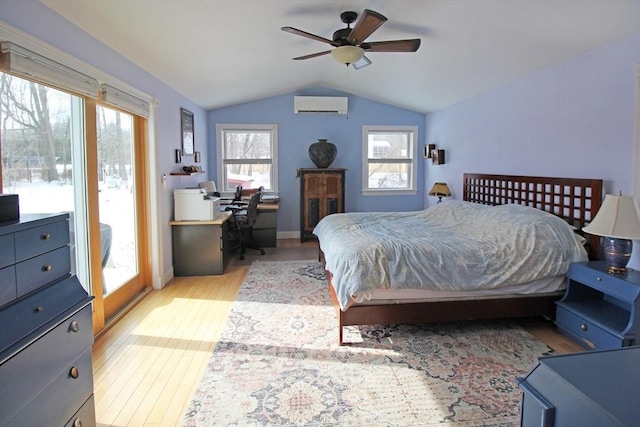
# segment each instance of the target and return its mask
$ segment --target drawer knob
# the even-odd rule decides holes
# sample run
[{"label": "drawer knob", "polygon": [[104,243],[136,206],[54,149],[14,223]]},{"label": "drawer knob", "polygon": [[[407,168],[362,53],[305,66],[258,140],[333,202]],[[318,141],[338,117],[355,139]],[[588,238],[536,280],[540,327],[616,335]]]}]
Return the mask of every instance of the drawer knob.
[{"label": "drawer knob", "polygon": [[70,331],[75,333],[79,332],[80,327],[79,326],[78,322],[74,320],[75,321],[72,321],[69,327],[69,329]]},{"label": "drawer knob", "polygon": [[44,307],[42,306],[36,306],[34,309],[35,312],[42,312],[44,309]]},{"label": "drawer knob", "polygon": [[598,281],[602,281],[602,278],[601,277],[597,277],[596,280]]},{"label": "drawer knob", "polygon": [[79,376],[79,371],[77,367],[73,366],[70,370],[70,372],[69,373],[72,378],[77,379]]},{"label": "drawer knob", "polygon": [[51,235],[47,233],[43,234],[42,234],[41,238],[43,239],[41,240],[49,240],[51,239]]},{"label": "drawer knob", "polygon": [[587,331],[588,329],[588,325],[583,323],[580,327],[582,331]]},{"label": "drawer knob", "polygon": [[46,265],[42,267],[42,271],[47,272],[53,271],[51,270],[53,269],[52,265]]},{"label": "drawer knob", "polygon": [[73,423],[73,427],[82,427],[82,421],[78,418],[76,418]]}]

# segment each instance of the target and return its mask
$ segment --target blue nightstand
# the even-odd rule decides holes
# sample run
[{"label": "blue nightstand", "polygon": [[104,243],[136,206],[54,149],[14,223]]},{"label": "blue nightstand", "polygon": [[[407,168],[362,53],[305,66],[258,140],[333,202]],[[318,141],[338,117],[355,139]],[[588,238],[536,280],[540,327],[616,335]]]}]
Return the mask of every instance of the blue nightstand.
[{"label": "blue nightstand", "polygon": [[607,274],[605,261],[595,261],[593,262],[573,263],[567,274],[567,287],[564,297],[557,303],[556,324],[561,332],[588,349],[609,349],[636,345],[640,343],[640,272],[631,270],[626,275]]}]

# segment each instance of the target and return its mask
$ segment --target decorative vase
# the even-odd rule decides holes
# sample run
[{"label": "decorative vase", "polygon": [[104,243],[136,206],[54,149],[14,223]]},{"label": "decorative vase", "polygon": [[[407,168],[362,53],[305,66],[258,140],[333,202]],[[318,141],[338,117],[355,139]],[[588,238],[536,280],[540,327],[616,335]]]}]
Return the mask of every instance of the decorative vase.
[{"label": "decorative vase", "polygon": [[335,160],[337,153],[337,147],[326,139],[318,139],[318,141],[310,145],[308,150],[310,158],[315,165],[319,168],[327,168]]}]

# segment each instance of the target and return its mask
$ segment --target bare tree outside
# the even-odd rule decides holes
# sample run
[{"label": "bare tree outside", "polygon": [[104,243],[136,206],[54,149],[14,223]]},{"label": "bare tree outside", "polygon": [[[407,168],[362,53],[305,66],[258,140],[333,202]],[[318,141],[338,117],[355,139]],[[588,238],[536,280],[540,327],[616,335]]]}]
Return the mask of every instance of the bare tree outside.
[{"label": "bare tree outside", "polygon": [[0,101],[2,120],[2,142],[3,182],[5,186],[15,185],[15,182],[24,179],[31,183],[36,178],[48,182],[58,181],[60,177],[58,169],[58,161],[63,165],[62,170],[66,172],[70,159],[69,154],[58,156],[58,147],[66,145],[62,142],[69,133],[69,119],[52,124],[49,98],[51,89],[1,72],[0,77]]}]

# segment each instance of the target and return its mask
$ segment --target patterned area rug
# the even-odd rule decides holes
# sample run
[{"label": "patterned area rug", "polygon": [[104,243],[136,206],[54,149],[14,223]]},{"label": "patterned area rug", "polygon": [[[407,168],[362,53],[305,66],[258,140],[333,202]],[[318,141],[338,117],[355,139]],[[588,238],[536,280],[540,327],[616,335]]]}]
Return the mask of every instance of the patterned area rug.
[{"label": "patterned area rug", "polygon": [[528,372],[538,356],[552,353],[547,346],[512,322],[504,321],[353,327],[345,328],[345,340],[351,344],[337,346],[337,322],[321,264],[308,261],[253,262],[203,377],[184,418],[184,426],[255,426],[274,425],[297,426],[457,426],[518,425],[521,396],[515,378]]}]

